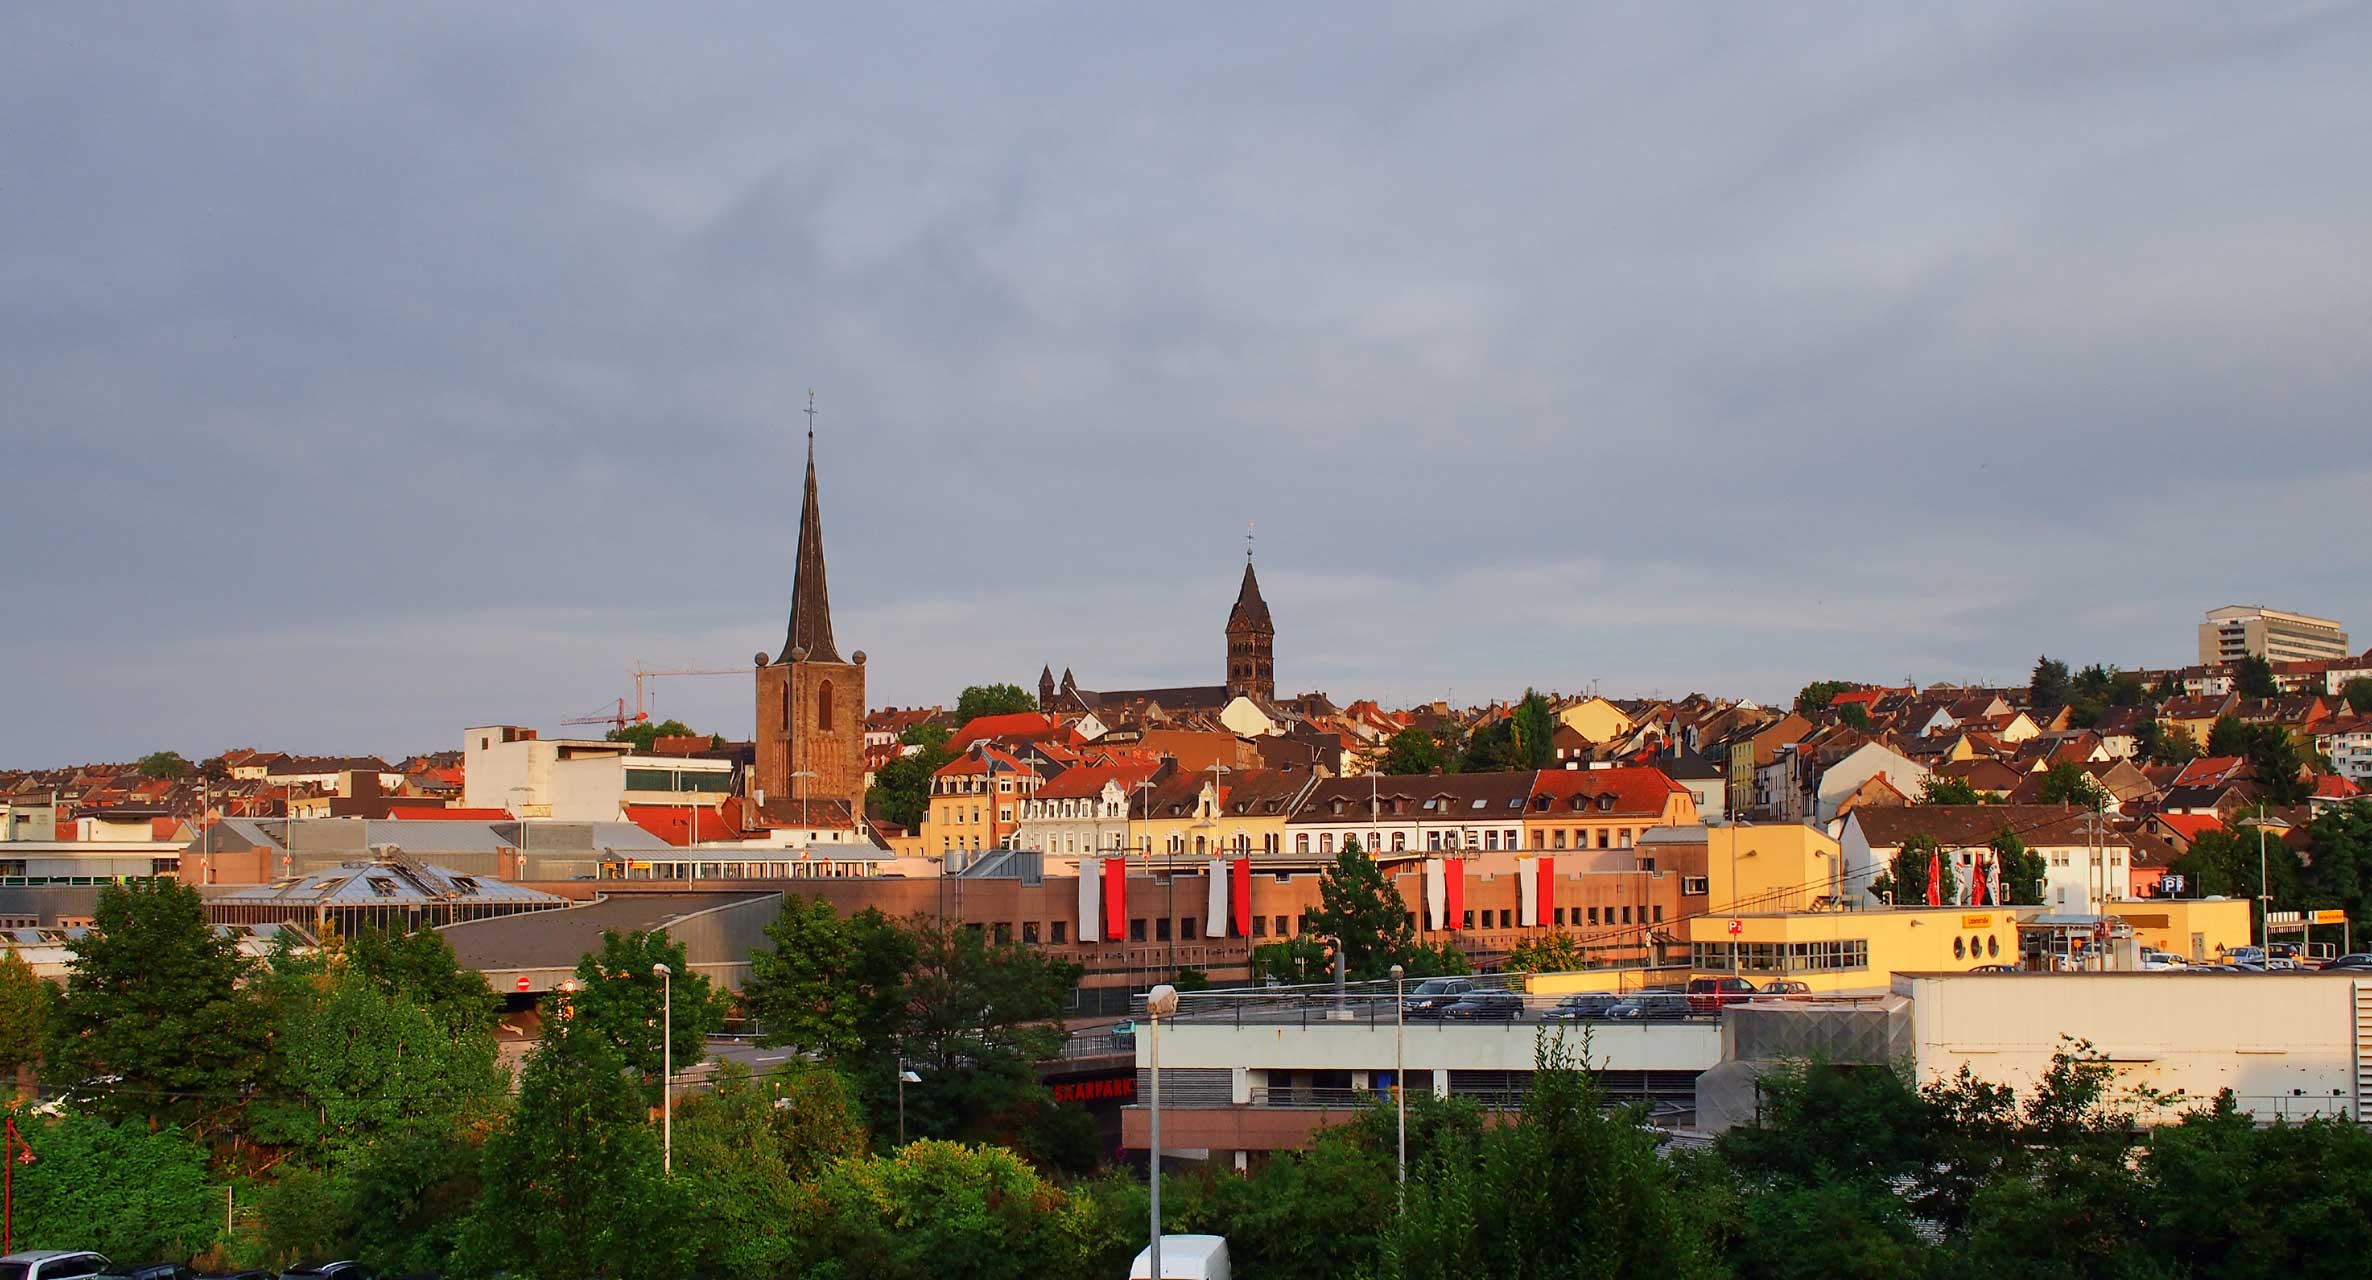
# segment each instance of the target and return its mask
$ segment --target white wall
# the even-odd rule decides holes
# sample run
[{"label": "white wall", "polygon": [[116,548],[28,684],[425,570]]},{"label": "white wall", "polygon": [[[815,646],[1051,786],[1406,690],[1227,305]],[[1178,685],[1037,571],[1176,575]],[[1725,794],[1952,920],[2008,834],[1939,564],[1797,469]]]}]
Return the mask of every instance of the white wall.
[{"label": "white wall", "polygon": [[[1896,981],[1913,999],[1915,1070],[1922,1081],[1946,1078],[1964,1066],[1983,1079],[2028,1092],[2066,1036],[2086,1040],[2121,1066],[2123,1085],[2180,1091],[2201,1102],[2230,1087],[2244,1109],[2263,1118],[2354,1111],[2354,1024],[2358,988],[2372,985],[2341,974],[2112,973],[1906,976]],[[2176,1119],[2175,1112],[2143,1112],[2144,1123]]]},{"label": "white wall", "polygon": [[1872,778],[1884,773],[1889,784],[1909,797],[1917,798],[1929,774],[1927,769],[1899,753],[1875,743],[1867,743],[1828,768],[1817,782],[1818,821],[1825,823],[1833,819],[1841,803]]}]

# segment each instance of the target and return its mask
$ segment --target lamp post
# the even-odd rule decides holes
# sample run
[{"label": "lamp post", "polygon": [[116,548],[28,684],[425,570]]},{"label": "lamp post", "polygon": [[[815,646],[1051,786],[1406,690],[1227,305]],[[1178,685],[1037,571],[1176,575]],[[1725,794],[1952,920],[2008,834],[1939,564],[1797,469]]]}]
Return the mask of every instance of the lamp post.
[{"label": "lamp post", "polygon": [[1160,1117],[1160,1098],[1161,1082],[1158,1045],[1161,1019],[1175,1013],[1179,1003],[1179,994],[1174,986],[1166,983],[1151,988],[1146,997],[1150,1068],[1150,1217],[1149,1275],[1157,1278],[1162,1275],[1161,1252],[1163,1230],[1161,1208],[1161,1179],[1162,1157]]},{"label": "lamp post", "polygon": [[519,785],[508,788],[506,796],[513,799],[512,813],[517,823],[520,860],[519,875],[521,879],[529,879],[529,869],[526,864],[528,853],[528,827],[523,805],[516,802],[515,797],[522,793],[533,795],[532,787]]},{"label": "lamp post", "polygon": [[663,1041],[663,1172],[672,1173],[672,1024],[671,969],[666,963],[655,963],[652,969],[654,975],[661,977],[663,985],[663,1014],[662,1019]]},{"label": "lamp post", "polygon": [[802,769],[793,772],[788,776],[797,782],[801,804],[803,826],[809,825],[811,821],[809,806],[807,780],[821,777],[816,771]]},{"label": "lamp post", "polygon": [[2260,803],[2260,813],[2257,817],[2241,819],[2239,825],[2254,827],[2259,834],[2260,864],[2258,943],[2261,958],[2269,959],[2269,927],[2270,889],[2268,878],[2266,832],[2285,833],[2292,829],[2292,824],[2280,818],[2268,815]]},{"label": "lamp post", "polygon": [[1394,1083],[1396,1099],[1396,1152],[1398,1191],[1402,1211],[1405,1205],[1406,1155],[1406,1094],[1404,1042],[1404,1020],[1405,1002],[1404,989],[1405,967],[1397,962],[1389,969],[1395,988],[1395,1060]]},{"label": "lamp post", "polygon": [[902,1148],[906,1143],[906,1122],[905,1091],[907,1084],[919,1084],[922,1078],[909,1067],[905,1059],[901,1057],[898,1061],[897,1084],[898,1128],[898,1142]]}]

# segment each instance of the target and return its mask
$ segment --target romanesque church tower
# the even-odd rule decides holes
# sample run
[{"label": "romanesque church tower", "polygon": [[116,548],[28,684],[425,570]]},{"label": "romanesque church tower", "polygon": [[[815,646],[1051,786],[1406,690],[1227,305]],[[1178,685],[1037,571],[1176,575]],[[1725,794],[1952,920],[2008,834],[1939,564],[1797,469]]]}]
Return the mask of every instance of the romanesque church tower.
[{"label": "romanesque church tower", "polygon": [[860,649],[844,662],[836,646],[831,621],[820,521],[813,434],[811,430],[788,628],[782,652],[770,660],[762,653],[757,656],[755,766],[750,790],[763,793],[765,806],[772,814],[796,816],[804,794],[814,821],[838,825],[862,819],[864,782],[865,655]]},{"label": "romanesque church tower", "polygon": [[1274,701],[1273,646],[1275,631],[1268,608],[1260,592],[1249,552],[1238,596],[1228,618],[1226,633],[1228,651],[1225,688],[1229,698],[1245,694],[1261,700]]}]

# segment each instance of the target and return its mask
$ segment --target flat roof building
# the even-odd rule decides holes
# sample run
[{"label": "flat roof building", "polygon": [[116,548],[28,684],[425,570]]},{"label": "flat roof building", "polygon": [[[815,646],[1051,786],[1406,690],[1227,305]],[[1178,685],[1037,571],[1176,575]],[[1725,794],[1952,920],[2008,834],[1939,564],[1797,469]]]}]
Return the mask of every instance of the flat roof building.
[{"label": "flat roof building", "polygon": [[2227,665],[2248,656],[2277,661],[2332,659],[2349,657],[2348,638],[2338,621],[2251,605],[2233,605],[2210,611],[2198,630],[2199,663],[2208,666]]}]

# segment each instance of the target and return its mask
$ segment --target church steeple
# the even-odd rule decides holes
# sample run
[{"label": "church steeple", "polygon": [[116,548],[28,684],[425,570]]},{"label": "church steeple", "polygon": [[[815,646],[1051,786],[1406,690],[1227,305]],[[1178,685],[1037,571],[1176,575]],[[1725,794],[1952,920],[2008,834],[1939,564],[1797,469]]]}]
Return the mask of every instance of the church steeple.
[{"label": "church steeple", "polygon": [[784,648],[777,661],[840,662],[832,631],[818,497],[813,430],[811,424],[799,540],[797,548],[791,607]]},{"label": "church steeple", "polygon": [[1226,689],[1230,697],[1245,695],[1267,700],[1274,700],[1273,645],[1275,631],[1270,612],[1261,594],[1251,558],[1250,547],[1238,596],[1227,621],[1226,634],[1228,651]]}]

